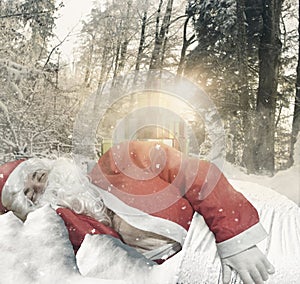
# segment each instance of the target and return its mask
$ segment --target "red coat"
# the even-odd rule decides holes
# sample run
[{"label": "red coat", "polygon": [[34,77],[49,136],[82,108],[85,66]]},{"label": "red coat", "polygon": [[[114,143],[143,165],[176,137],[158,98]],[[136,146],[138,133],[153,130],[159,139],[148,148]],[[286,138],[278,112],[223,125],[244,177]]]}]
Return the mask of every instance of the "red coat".
[{"label": "red coat", "polygon": [[[256,233],[262,234],[251,243],[245,241],[245,246],[251,246],[264,237],[261,229],[257,231],[259,219],[257,211],[242,194],[234,190],[228,181],[216,166],[208,162],[186,157],[176,150],[163,144],[158,145],[154,142],[135,142],[123,143],[113,147],[100,158],[97,165],[93,169],[90,174],[91,179],[94,184],[113,195],[126,204],[128,209],[135,208],[147,214],[141,216],[133,216],[133,220],[130,225],[135,225],[135,219],[138,228],[153,231],[170,237],[176,231],[182,231],[176,240],[186,237],[182,232],[189,229],[194,212],[200,213],[215,236],[216,242],[222,245],[230,240],[234,240],[237,235],[244,237],[244,232],[250,231],[252,236]],[[103,225],[97,225],[98,222],[89,217],[76,215],[66,208],[57,210],[64,220],[70,232],[70,238],[75,248],[78,248],[86,233],[107,233],[119,237],[115,231]],[[129,215],[127,209],[120,209],[123,205],[116,205],[124,218]],[[106,205],[116,212],[114,207],[116,200]],[[151,216],[157,217],[152,223]],[[160,225],[159,220],[165,221]],[[132,220],[130,216],[127,220]],[[105,195],[103,191],[101,195]]]}]

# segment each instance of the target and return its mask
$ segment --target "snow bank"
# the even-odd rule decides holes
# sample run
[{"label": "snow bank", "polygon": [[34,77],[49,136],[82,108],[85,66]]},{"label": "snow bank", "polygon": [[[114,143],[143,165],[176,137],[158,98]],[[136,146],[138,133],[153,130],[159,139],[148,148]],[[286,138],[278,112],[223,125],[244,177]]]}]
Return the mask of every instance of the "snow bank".
[{"label": "snow bank", "polygon": [[122,244],[118,240],[105,236],[96,235],[92,236],[87,235],[76,257],[68,237],[68,233],[62,219],[48,205],[29,214],[25,222],[20,221],[11,211],[0,216],[0,283],[13,284],[17,283],[28,284],[69,284],[126,284],[172,284],[178,268],[180,254],[165,264],[159,266],[141,256],[133,250]]},{"label": "snow bank", "polygon": [[[67,231],[62,220],[53,209],[47,206],[29,214],[24,224],[10,212],[0,216],[0,283],[48,284],[52,283],[89,284],[95,283],[108,284],[173,284],[177,283],[194,284],[211,284],[220,283],[221,275],[220,260],[216,252],[216,247],[214,238],[200,215],[194,219],[182,251],[162,265],[154,265],[136,254],[133,250],[124,249],[114,241],[110,242],[104,236],[87,236],[75,258]],[[300,277],[300,236],[299,232],[300,224],[300,209],[294,202],[267,188],[248,182],[230,180],[234,187],[241,191],[258,209],[263,224],[269,234],[269,238],[258,245],[276,267],[276,273],[268,283],[299,283]],[[231,283],[240,283],[238,276],[234,275]]]},{"label": "snow bank", "polygon": [[180,254],[175,257],[171,260],[166,262],[162,265],[158,265],[139,254],[133,249],[124,244],[117,239],[104,235],[87,235],[76,256],[79,269],[82,275],[102,279],[114,279],[116,280],[122,278],[126,283],[135,284],[176,284],[176,274],[178,270],[180,262]]},{"label": "snow bank", "polygon": [[[300,209],[295,203],[270,189],[259,185],[248,182],[230,180],[236,189],[240,191],[252,202],[259,212],[262,224],[268,233],[268,237],[257,246],[264,252],[275,268],[275,273],[265,283],[275,284],[290,283],[300,283]],[[217,252],[213,234],[210,232],[203,219],[200,215],[196,215],[193,221],[183,248],[183,257],[179,275],[178,283],[183,284],[211,284],[222,283],[222,272],[220,259]],[[230,283],[242,283],[238,275],[234,272]]]},{"label": "snow bank", "polygon": [[13,283],[32,284],[51,284],[55,283],[86,284],[113,284],[124,284],[127,282],[121,281],[102,280],[100,283],[99,279],[84,277],[80,274],[72,247],[68,237],[68,233],[62,220],[53,209],[47,206],[29,214],[25,223],[21,222],[11,211],[5,214],[0,216],[0,283],[15,284]]},{"label": "snow bank", "polygon": [[277,172],[273,177],[265,176],[253,175],[249,175],[245,173],[242,168],[237,167],[232,165],[233,164],[226,163],[223,169],[224,172],[228,178],[246,181],[255,183],[270,188],[283,195],[287,197],[293,201],[300,206],[300,133],[298,136],[297,143],[295,144],[294,159],[294,163],[292,167],[286,170]]}]

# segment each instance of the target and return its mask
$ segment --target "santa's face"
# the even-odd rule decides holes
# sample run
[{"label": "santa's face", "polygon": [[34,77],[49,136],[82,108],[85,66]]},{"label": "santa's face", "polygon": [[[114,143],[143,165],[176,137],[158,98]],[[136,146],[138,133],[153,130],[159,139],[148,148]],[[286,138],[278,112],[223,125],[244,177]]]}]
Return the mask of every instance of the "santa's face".
[{"label": "santa's face", "polygon": [[23,220],[25,221],[27,214],[49,203],[53,208],[62,207],[68,208],[79,214],[84,214],[106,223],[110,224],[110,219],[107,214],[105,206],[97,188],[91,184],[85,173],[70,159],[62,158],[55,160],[33,158],[22,163],[10,176],[2,192],[2,203],[7,209],[12,211]]},{"label": "santa's face", "polygon": [[47,185],[48,177],[48,171],[44,170],[37,170],[27,176],[24,187],[24,192],[25,196],[35,204],[36,204],[39,199],[44,192]]}]

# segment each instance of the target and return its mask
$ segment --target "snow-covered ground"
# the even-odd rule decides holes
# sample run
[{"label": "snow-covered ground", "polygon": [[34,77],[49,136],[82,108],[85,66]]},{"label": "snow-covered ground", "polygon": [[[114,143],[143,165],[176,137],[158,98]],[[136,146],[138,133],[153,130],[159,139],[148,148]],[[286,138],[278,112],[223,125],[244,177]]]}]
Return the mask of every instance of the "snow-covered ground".
[{"label": "snow-covered ground", "polygon": [[249,175],[244,172],[243,169],[234,166],[228,163],[225,164],[223,170],[228,178],[246,181],[255,183],[272,189],[281,194],[286,196],[300,206],[300,135],[298,135],[297,142],[295,146],[294,159],[294,165],[290,168],[284,171],[280,171],[272,177],[267,176]]},{"label": "snow-covered ground", "polygon": [[[260,222],[268,233],[268,237],[258,244],[261,251],[266,254],[269,260],[275,266],[275,274],[271,275],[269,279],[266,283],[271,284],[295,284],[300,283],[300,209],[294,202],[270,189],[251,182],[245,181],[230,180],[233,186],[244,194],[257,209],[260,216]],[[190,284],[222,284],[222,275],[220,258],[218,257],[213,235],[208,229],[200,215],[196,215],[193,221],[183,248],[181,264],[179,275],[179,283]],[[242,284],[238,275],[234,273],[231,280],[231,284]],[[201,264],[201,269],[194,264],[196,263]]]},{"label": "snow-covered ground", "polygon": [[[135,258],[134,253],[125,251],[99,236],[87,236],[76,257],[74,254],[62,219],[50,207],[46,206],[30,214],[24,224],[10,212],[0,216],[0,283],[10,284],[19,283],[27,284],[78,283],[87,284],[91,283],[114,284],[134,283],[143,284],[175,284],[178,279],[184,283],[221,283],[220,276],[220,265],[212,235],[206,234],[207,228],[200,218],[195,218],[194,229],[190,230],[184,249],[174,257],[159,266],[152,266],[147,264],[144,259]],[[260,245],[261,249],[266,252],[277,269],[278,273],[274,275],[268,283],[300,283],[300,261],[299,257],[300,245],[300,208],[288,199],[289,198],[299,205],[300,201],[299,185],[300,159],[300,140],[296,146],[295,159],[295,164],[292,168],[278,173],[273,177],[249,176],[239,169],[227,164],[223,169],[235,187],[243,192],[258,209],[261,215],[263,223],[270,235],[270,239]],[[199,241],[201,234],[208,239],[200,245],[194,244],[194,236]],[[270,188],[287,196],[287,198],[273,192]],[[202,267],[194,266],[195,261]],[[232,281],[237,281],[236,276]]]},{"label": "snow-covered ground", "polygon": [[126,250],[112,242],[105,236],[95,235],[93,236],[87,235],[84,241],[76,256],[74,255],[72,246],[68,238],[68,233],[62,220],[50,206],[46,206],[29,214],[27,219],[23,224],[14,214],[10,212],[0,216],[0,283],[11,284],[19,283],[26,284],[63,284],[67,283],[74,284],[113,284],[126,284],[130,283],[143,284],[175,283],[170,280],[176,273],[178,261],[177,257],[173,259],[164,266],[157,266],[153,267],[143,258],[136,255],[135,251]]},{"label": "snow-covered ground", "polygon": [[[68,234],[62,220],[51,207],[47,206],[30,213],[24,224],[10,212],[0,216],[0,283],[11,284],[19,283],[26,284],[50,284],[54,283],[87,284],[173,284],[177,283],[188,284],[214,284],[221,283],[221,275],[220,260],[216,252],[214,238],[200,215],[196,215],[191,226],[182,251],[161,265],[150,266],[145,259],[136,256],[134,252],[125,250],[121,247],[99,235],[87,236],[75,257],[68,238]],[[261,221],[270,236],[259,244],[260,249],[266,254],[275,267],[276,272],[267,283],[271,284],[294,283],[300,283],[300,208],[292,201],[269,189],[250,182],[231,180],[232,184],[245,195],[257,208],[261,217]],[[231,283],[241,283],[238,277],[235,273]]]}]

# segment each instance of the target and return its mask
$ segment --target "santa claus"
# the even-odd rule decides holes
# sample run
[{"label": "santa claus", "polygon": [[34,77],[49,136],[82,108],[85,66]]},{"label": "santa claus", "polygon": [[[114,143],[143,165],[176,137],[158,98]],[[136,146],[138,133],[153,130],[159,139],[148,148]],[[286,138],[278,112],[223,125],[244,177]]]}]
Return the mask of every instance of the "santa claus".
[{"label": "santa claus", "polygon": [[229,283],[232,269],[236,269],[245,283],[261,283],[268,279],[268,274],[274,273],[274,268],[255,245],[266,237],[266,232],[260,224],[257,211],[243,195],[235,190],[217,167],[209,162],[187,157],[173,148],[153,142],[130,141],[114,146],[101,157],[90,172],[86,174],[70,159],[61,158],[56,160],[40,159],[33,159],[11,162],[0,167],[0,187],[2,191],[1,211],[11,210],[24,221],[28,213],[46,204],[50,204],[62,218],[68,230],[70,239],[76,253],[86,234],[107,234],[119,239],[124,243],[134,248],[148,259],[160,263],[180,251],[195,212],[200,213],[215,236],[217,248],[222,262],[224,283]]}]

